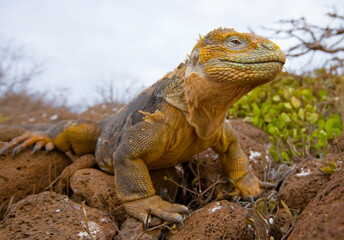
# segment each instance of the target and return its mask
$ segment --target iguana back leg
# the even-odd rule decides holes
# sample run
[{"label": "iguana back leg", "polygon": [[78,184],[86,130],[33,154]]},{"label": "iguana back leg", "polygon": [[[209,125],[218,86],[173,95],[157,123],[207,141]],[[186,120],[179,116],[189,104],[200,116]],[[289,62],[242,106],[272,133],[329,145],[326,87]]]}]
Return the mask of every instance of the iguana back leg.
[{"label": "iguana back leg", "polygon": [[72,151],[75,155],[79,156],[90,153],[94,153],[97,140],[101,130],[101,125],[93,121],[79,120],[74,121],[63,121],[53,125],[47,132],[28,132],[14,139],[0,150],[0,155],[11,148],[14,147],[12,151],[12,158],[21,151],[29,146],[34,145],[33,149],[33,153],[45,147],[46,151],[50,151],[56,147],[59,150],[65,152]]},{"label": "iguana back leg", "polygon": [[59,177],[57,188],[58,192],[63,192],[68,186],[70,177],[78,170],[84,168],[93,167],[95,163],[94,155],[88,153],[94,153],[97,140],[101,130],[100,124],[91,121],[81,120],[74,121],[63,121],[53,125],[47,132],[28,132],[14,139],[3,148],[0,150],[0,154],[14,147],[12,151],[12,158],[21,151],[29,146],[34,145],[32,153],[33,153],[45,147],[46,151],[50,151],[55,148],[66,153],[70,151],[74,154],[81,157],[77,158],[72,164],[65,168]]}]

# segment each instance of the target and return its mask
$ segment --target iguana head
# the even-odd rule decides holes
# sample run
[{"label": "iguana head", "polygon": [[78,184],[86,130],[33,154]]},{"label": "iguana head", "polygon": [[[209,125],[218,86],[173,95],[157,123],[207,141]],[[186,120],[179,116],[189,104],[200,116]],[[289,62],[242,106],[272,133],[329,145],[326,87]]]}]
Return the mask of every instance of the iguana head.
[{"label": "iguana head", "polygon": [[239,33],[232,29],[224,28],[219,28],[209,33],[198,41],[193,50],[187,62],[184,81],[185,87],[185,95],[188,107],[188,120],[190,124],[194,126],[198,135],[202,138],[209,138],[219,127],[223,121],[229,108],[232,104],[254,88],[270,81],[281,71],[286,60],[285,56],[281,49],[274,43],[262,37],[248,33]]},{"label": "iguana head", "polygon": [[286,60],[285,56],[281,49],[274,43],[262,37],[248,33],[237,33],[234,29],[220,28],[209,33],[198,41],[191,54],[187,66],[186,77],[193,73],[197,74],[201,77],[211,81],[224,84],[241,85],[245,84],[250,85],[260,85],[272,80],[281,70]]}]

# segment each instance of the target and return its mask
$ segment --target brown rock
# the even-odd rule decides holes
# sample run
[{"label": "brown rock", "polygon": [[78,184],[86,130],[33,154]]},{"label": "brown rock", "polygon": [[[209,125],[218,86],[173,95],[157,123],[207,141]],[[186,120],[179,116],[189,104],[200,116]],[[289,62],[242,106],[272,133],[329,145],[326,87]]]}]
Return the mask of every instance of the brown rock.
[{"label": "brown rock", "polygon": [[[264,181],[270,179],[264,179],[264,172],[269,168],[276,168],[276,164],[264,144],[268,141],[268,135],[253,125],[245,123],[240,119],[236,120],[230,120],[230,123],[236,131],[239,142],[244,152],[249,159],[249,163],[252,170],[259,179]],[[226,177],[219,155],[215,153],[211,148],[197,155],[196,154],[193,164],[196,170],[199,163],[200,174],[204,189],[210,186],[218,180]],[[230,184],[220,184],[216,186],[214,195],[219,197],[226,196],[232,189]],[[257,141],[253,138],[260,139]],[[241,130],[245,129],[245,131]]]},{"label": "brown rock", "polygon": [[11,141],[14,138],[25,133],[25,129],[24,128],[14,127],[7,126],[3,125],[0,125],[0,141],[7,142]]},{"label": "brown rock", "polygon": [[344,130],[342,133],[338,138],[338,140],[337,138],[339,148],[343,153],[344,155]]},{"label": "brown rock", "polygon": [[29,124],[38,124],[55,123],[59,122],[63,120],[76,119],[77,117],[78,116],[72,113],[68,110],[69,109],[63,108],[45,107],[45,108],[33,110],[33,111],[14,112],[9,115],[7,120],[4,121],[0,124],[8,125]]},{"label": "brown rock", "polygon": [[[217,181],[226,177],[226,175],[222,166],[221,160],[219,159],[219,155],[215,153],[212,149],[208,149],[208,150],[196,155],[192,165],[195,172],[197,172],[197,168],[199,168],[199,174],[200,174],[202,190],[205,190]],[[224,197],[233,191],[233,186],[229,183],[220,183],[215,186],[214,195],[213,197],[220,197],[220,198]]]},{"label": "brown rock", "polygon": [[344,239],[344,216],[343,212],[344,206],[344,167],[331,176],[331,180],[324,186],[323,186],[314,199],[310,202],[301,215],[298,222],[296,224],[294,229],[288,239],[292,240],[303,239],[324,239],[328,240],[335,239]]},{"label": "brown rock", "polygon": [[[30,153],[31,150],[25,150],[19,154],[13,159],[9,156],[10,153],[6,154],[0,158],[0,199],[1,209],[0,216],[3,216],[12,197],[13,197],[13,204],[29,195],[41,192],[57,177],[61,174],[62,171],[71,161],[63,154],[57,151],[53,151],[47,154],[43,150],[33,154]],[[3,142],[0,147],[4,145]]]},{"label": "brown rock", "polygon": [[292,226],[291,220],[290,220],[286,210],[284,208],[280,208],[274,216],[274,221],[272,226],[271,227],[271,236],[275,237],[273,238],[276,239],[281,239],[288,231]]},{"label": "brown rock", "polygon": [[230,119],[229,122],[232,128],[237,132],[245,135],[248,136],[253,139],[259,143],[263,145],[267,145],[271,144],[270,140],[269,139],[269,134],[266,133],[261,129],[257,127],[252,124],[244,122],[243,119]]},{"label": "brown rock", "polygon": [[96,169],[87,168],[76,171],[70,180],[70,185],[73,192],[73,199],[79,201],[86,200],[87,204],[88,205],[95,208],[102,209],[108,212],[113,216],[120,222],[124,221],[126,217],[126,214],[117,197],[116,194],[113,175],[109,175]]},{"label": "brown rock", "polygon": [[294,209],[299,209],[301,213],[308,204],[316,195],[321,188],[326,185],[329,180],[329,174],[323,174],[319,169],[329,164],[330,161],[334,161],[339,163],[341,157],[337,154],[328,154],[327,156],[321,159],[313,159],[306,162],[299,166],[298,171],[288,179],[280,190],[279,195],[281,200],[285,201],[288,207]]},{"label": "brown rock", "polygon": [[192,213],[192,214],[185,222],[185,226],[178,232],[170,237],[169,239],[174,240],[185,239],[183,240],[192,239],[239,239],[243,240],[248,239],[254,239],[254,233],[248,226],[246,222],[246,217],[248,213],[246,209],[235,203],[229,202],[223,199],[222,201],[210,203],[204,207]]},{"label": "brown rock", "polygon": [[143,223],[133,218],[130,217],[126,219],[126,220],[121,226],[121,228],[119,234],[113,239],[116,240],[136,239],[145,240],[158,240],[160,236],[161,232],[161,230],[160,229],[156,229],[151,231],[145,231],[143,227]]},{"label": "brown rock", "polygon": [[[91,239],[85,229],[86,218],[84,214],[82,205],[76,203],[70,200],[64,195],[60,195],[53,192],[44,192],[37,195],[32,195],[20,201],[14,205],[5,219],[0,222],[0,239],[87,239]],[[86,206],[87,222],[90,234],[97,239],[112,239],[116,234],[117,225],[103,212]]]}]

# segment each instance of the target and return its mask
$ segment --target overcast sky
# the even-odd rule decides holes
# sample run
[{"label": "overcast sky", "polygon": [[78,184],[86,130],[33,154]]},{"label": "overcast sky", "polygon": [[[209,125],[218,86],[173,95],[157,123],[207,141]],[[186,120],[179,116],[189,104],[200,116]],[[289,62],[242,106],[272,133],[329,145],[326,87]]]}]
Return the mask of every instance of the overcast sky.
[{"label": "overcast sky", "polygon": [[[0,0],[0,39],[13,39],[19,44],[25,45],[34,57],[45,62],[45,71],[34,80],[38,89],[58,89],[65,88],[69,89],[69,103],[82,103],[91,104],[96,97],[95,88],[101,82],[113,79],[120,92],[131,86],[138,88],[143,85],[148,86],[163,77],[165,73],[172,70],[186,58],[195,44],[199,34],[204,35],[215,28],[222,27],[231,27],[239,31],[247,32],[249,28],[262,35],[268,34],[261,27],[277,27],[276,22],[281,19],[290,19],[305,16],[310,23],[321,24],[328,20],[324,14],[334,6],[344,8],[343,0],[295,0],[281,1],[267,0],[263,1],[235,0],[172,0],[168,1],[138,0],[14,0]],[[281,42],[274,40],[282,49],[287,47],[288,43]]]}]

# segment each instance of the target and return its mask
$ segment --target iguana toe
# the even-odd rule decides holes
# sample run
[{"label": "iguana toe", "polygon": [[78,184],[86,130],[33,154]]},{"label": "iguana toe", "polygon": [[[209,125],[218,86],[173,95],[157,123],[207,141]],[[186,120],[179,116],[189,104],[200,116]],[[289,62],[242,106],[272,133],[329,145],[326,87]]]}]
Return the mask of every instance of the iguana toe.
[{"label": "iguana toe", "polygon": [[251,200],[251,198],[254,198],[258,196],[261,191],[259,184],[259,179],[250,171],[237,181],[235,185],[240,192],[241,195],[243,199],[247,200]]},{"label": "iguana toe", "polygon": [[165,221],[170,222],[182,222],[185,218],[184,216],[189,214],[189,211],[187,207],[182,205],[176,204],[172,204],[168,202],[161,199],[161,197],[155,195],[149,197],[129,202],[123,204],[128,214],[140,220],[145,223],[146,223],[149,214],[152,214],[160,218]]}]

